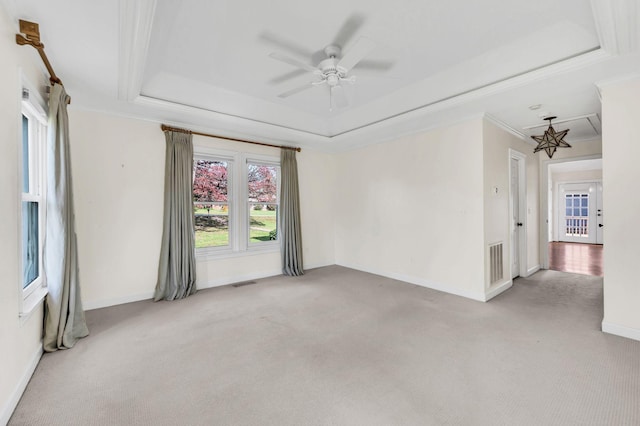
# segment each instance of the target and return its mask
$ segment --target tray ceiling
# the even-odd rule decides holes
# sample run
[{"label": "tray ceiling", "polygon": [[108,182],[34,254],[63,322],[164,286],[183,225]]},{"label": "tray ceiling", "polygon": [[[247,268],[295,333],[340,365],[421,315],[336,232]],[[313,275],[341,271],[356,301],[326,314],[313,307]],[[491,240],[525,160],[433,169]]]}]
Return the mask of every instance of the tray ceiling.
[{"label": "tray ceiling", "polygon": [[[484,114],[523,137],[540,118],[529,106],[536,104],[560,119],[600,114],[600,108],[595,83],[629,73],[638,67],[637,44],[619,41],[637,38],[637,11],[632,0],[617,2],[617,14],[627,9],[635,13],[621,27],[609,9],[588,0],[540,1],[486,0],[482,2],[399,0],[395,2],[343,1],[330,0],[320,3],[285,0],[263,1],[206,1],[202,0],[117,2],[98,1],[87,4],[64,0],[52,4],[35,0],[2,0],[11,15],[39,22],[49,56],[79,107],[107,110],[201,128],[217,129],[229,135],[257,136],[269,140],[287,140],[320,147],[355,146]],[[274,52],[315,67],[325,58],[324,47],[338,43],[346,56],[363,37],[375,46],[347,75],[356,77],[355,84],[343,83],[347,107],[330,106],[328,86],[317,86],[285,98],[277,95],[315,80],[319,77],[269,56]]]}]

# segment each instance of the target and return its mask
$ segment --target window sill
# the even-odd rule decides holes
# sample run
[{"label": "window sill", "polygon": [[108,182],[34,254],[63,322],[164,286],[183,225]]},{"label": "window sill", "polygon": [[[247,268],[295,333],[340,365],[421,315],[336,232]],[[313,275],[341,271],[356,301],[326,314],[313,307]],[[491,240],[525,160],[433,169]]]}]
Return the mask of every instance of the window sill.
[{"label": "window sill", "polygon": [[218,260],[251,256],[275,253],[280,253],[280,246],[278,242],[273,244],[267,244],[262,246],[250,247],[246,250],[240,251],[210,251],[202,250],[200,251],[196,250],[196,261],[201,261]]},{"label": "window sill", "polygon": [[27,321],[31,315],[42,302],[48,293],[47,287],[42,286],[32,292],[27,297],[23,299],[21,309],[19,314],[21,322]]}]

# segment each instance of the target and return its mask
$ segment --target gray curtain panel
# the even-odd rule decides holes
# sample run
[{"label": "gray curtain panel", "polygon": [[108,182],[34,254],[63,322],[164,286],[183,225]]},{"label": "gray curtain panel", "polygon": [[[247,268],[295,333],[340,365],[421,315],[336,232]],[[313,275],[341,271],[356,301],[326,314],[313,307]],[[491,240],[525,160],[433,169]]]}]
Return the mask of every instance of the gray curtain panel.
[{"label": "gray curtain panel", "polygon": [[194,230],[193,191],[193,152],[192,137],[190,133],[175,132],[165,131],[166,144],[164,211],[163,231],[157,283],[155,291],[154,300],[172,300],[184,298],[196,292],[196,272]]},{"label": "gray curtain panel", "polygon": [[281,149],[281,170],[280,219],[281,217],[280,230],[281,245],[283,268],[283,274],[290,276],[298,276],[304,274],[303,266],[299,192],[296,151],[288,149]]},{"label": "gray curtain panel", "polygon": [[48,291],[45,306],[44,333],[43,343],[45,351],[50,352],[73,347],[77,340],[89,334],[81,301],[78,265],[77,240],[75,230],[75,224],[70,157],[70,149],[67,104],[69,98],[61,84],[55,84],[51,91],[49,105],[47,162],[47,198],[46,231],[44,254],[44,270],[47,281]]}]

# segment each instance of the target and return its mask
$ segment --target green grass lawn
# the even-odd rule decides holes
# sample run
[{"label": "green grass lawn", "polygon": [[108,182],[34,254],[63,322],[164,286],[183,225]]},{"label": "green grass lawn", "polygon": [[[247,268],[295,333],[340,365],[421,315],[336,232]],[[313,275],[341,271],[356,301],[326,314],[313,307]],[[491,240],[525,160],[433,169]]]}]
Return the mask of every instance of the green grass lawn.
[{"label": "green grass lawn", "polygon": [[[225,246],[229,244],[228,219],[228,213],[211,209],[209,216],[206,209],[196,209],[196,221],[195,244],[196,248]],[[250,242],[252,243],[270,240],[269,233],[277,228],[277,220],[276,211],[262,210],[252,210],[250,213]]]}]

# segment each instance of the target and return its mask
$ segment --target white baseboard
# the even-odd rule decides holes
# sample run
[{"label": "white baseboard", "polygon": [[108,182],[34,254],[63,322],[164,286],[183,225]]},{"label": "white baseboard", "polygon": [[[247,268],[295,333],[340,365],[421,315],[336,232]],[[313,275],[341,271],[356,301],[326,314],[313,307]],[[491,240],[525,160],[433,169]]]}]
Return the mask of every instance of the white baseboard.
[{"label": "white baseboard", "polygon": [[199,283],[197,289],[205,289],[217,287],[241,282],[266,278],[274,276],[281,275],[282,273],[280,269],[276,270],[272,270],[235,276],[225,277],[217,279],[204,283]]},{"label": "white baseboard", "polygon": [[383,271],[365,267],[358,265],[337,264],[340,266],[378,275],[397,280],[406,282],[428,288],[478,301],[485,302],[485,294],[462,290],[448,285],[438,283],[428,280],[411,276]]},{"label": "white baseboard", "polygon": [[606,333],[615,335],[635,340],[640,341],[640,329],[632,328],[608,322],[604,320],[602,322],[602,331]]},{"label": "white baseboard", "polygon": [[114,298],[105,299],[85,302],[83,300],[83,309],[86,311],[108,307],[123,304],[141,301],[146,300],[153,298],[154,291],[148,292]]},{"label": "white baseboard", "polygon": [[14,411],[28,384],[43,354],[43,346],[40,344],[32,357],[30,362],[13,392],[9,400],[2,409],[0,420],[0,425],[6,425]]},{"label": "white baseboard", "polygon": [[334,261],[330,263],[324,263],[308,264],[310,265],[304,264],[304,270],[306,271],[310,270],[324,267],[331,266],[335,265]]},{"label": "white baseboard", "polygon": [[526,277],[528,277],[539,271],[541,268],[541,266],[539,265],[537,265],[533,267],[528,269]]},{"label": "white baseboard", "polygon": [[485,296],[484,301],[488,301],[502,293],[507,290],[513,286],[513,282],[512,280],[508,280],[508,281],[501,284],[489,290],[485,293]]},{"label": "white baseboard", "polygon": [[[280,275],[282,273],[280,269],[271,270],[235,276],[226,277],[202,283],[198,283],[198,289],[204,289],[217,287],[245,281],[260,279]],[[153,291],[114,298],[83,302],[83,307],[85,311],[113,306],[122,304],[135,302],[152,299],[154,295]],[[327,264],[305,266],[307,270],[314,269],[319,267],[330,266]]]}]

